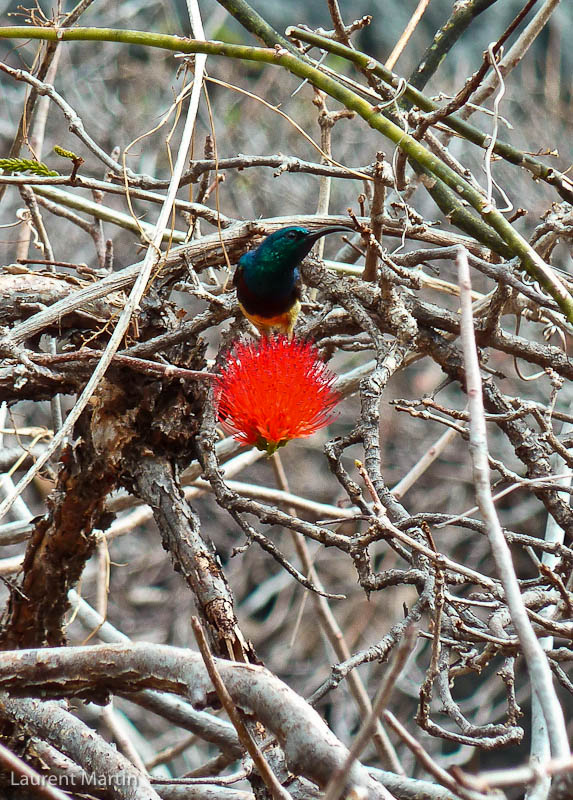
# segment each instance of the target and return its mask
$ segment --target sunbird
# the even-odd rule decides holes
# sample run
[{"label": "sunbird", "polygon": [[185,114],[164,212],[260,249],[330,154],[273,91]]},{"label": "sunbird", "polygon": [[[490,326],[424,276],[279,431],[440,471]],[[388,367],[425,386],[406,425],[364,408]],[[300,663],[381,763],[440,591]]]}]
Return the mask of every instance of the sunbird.
[{"label": "sunbird", "polygon": [[315,242],[322,237],[337,232],[354,230],[346,226],[332,225],[313,231],[301,226],[291,226],[283,228],[266,237],[256,249],[247,252],[240,257],[233,279],[240,308],[245,317],[251,321],[262,334],[269,335],[274,331],[287,334],[290,339],[301,307],[301,284],[299,266],[304,257],[308,255]]}]

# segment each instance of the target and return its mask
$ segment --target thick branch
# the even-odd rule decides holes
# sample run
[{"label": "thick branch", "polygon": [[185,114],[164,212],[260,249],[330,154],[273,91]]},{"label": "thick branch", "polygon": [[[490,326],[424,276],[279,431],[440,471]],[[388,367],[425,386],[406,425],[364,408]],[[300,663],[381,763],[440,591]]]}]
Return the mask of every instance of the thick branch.
[{"label": "thick branch", "polygon": [[[44,697],[89,696],[96,690],[129,691],[152,688],[187,696],[195,706],[203,707],[217,700],[200,654],[161,645],[136,644],[32,650],[0,653],[0,686],[21,693],[35,694]],[[332,733],[320,717],[302,698],[263,667],[216,659],[217,668],[234,702],[241,708],[251,710],[268,730],[277,737],[283,748],[291,771],[324,786],[335,769],[344,763],[349,751]],[[368,791],[370,800],[380,800],[383,796],[380,788],[360,763],[354,763],[347,775],[347,785],[361,787]]]}]

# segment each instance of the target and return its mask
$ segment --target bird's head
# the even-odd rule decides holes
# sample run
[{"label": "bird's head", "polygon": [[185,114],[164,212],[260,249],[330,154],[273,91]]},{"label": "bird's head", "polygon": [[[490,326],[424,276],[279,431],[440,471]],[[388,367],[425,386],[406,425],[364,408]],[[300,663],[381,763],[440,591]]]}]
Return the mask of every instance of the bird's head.
[{"label": "bird's head", "polygon": [[246,259],[252,265],[259,265],[263,267],[269,267],[283,271],[294,270],[309,253],[316,241],[322,237],[331,233],[353,230],[344,226],[329,226],[313,231],[301,226],[290,226],[281,229],[267,236],[256,249],[246,254],[241,260]]}]

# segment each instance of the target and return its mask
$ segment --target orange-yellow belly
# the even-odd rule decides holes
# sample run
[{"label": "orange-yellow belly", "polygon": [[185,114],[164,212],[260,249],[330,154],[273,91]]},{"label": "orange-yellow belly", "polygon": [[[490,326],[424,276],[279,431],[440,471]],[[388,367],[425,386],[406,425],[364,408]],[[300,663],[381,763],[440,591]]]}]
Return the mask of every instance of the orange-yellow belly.
[{"label": "orange-yellow belly", "polygon": [[297,300],[293,306],[288,311],[272,317],[265,317],[247,312],[241,303],[238,303],[244,316],[252,322],[259,331],[265,335],[277,330],[292,337],[293,329],[301,307],[301,303]]}]

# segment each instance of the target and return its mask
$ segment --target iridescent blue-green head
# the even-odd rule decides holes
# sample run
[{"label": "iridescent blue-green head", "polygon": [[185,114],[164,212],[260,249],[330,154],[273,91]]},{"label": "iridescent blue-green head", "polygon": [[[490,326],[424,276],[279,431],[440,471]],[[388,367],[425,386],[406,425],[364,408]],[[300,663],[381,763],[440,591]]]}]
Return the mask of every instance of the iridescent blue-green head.
[{"label": "iridescent blue-green head", "polygon": [[244,278],[251,291],[288,291],[299,277],[298,268],[301,262],[310,252],[316,241],[326,235],[337,232],[352,230],[344,226],[329,226],[313,231],[301,226],[290,226],[279,230],[266,237],[257,248],[244,254],[239,261]]}]

